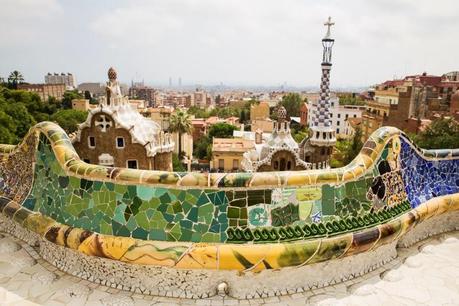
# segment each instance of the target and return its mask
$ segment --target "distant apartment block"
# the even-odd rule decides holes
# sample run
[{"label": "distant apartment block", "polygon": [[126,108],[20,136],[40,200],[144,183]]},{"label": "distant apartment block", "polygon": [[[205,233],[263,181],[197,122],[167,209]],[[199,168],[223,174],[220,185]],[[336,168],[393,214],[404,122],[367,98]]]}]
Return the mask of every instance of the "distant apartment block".
[{"label": "distant apartment block", "polygon": [[368,137],[374,130],[384,125],[394,126],[400,129],[415,133],[419,131],[425,120],[432,120],[439,117],[451,115],[451,99],[453,95],[459,88],[459,72],[456,71],[447,73],[441,76],[429,75],[425,73],[418,75],[407,76],[403,79],[386,81],[376,87],[373,101],[368,102],[368,108],[363,117],[363,122],[364,138]]},{"label": "distant apartment block", "polygon": [[65,74],[66,73],[59,73],[61,74],[55,73],[48,73],[45,77],[45,84],[65,84],[66,88],[69,89],[74,89],[77,87],[75,77],[73,74],[69,73]]},{"label": "distant apartment block", "polygon": [[42,101],[46,101],[51,97],[55,98],[58,100],[62,100],[64,94],[66,90],[66,85],[62,83],[63,84],[20,84],[18,85],[18,89],[36,93],[39,95]]},{"label": "distant apartment block", "polygon": [[[361,118],[366,109],[366,106],[354,105],[340,105],[338,98],[330,98],[330,104],[331,104],[329,109],[330,113],[331,125],[335,131],[337,137],[344,138],[349,138],[352,134],[352,130],[350,130],[347,121],[352,118]],[[310,111],[306,110],[307,114],[307,123],[311,123],[313,117],[315,113],[315,108],[314,103],[310,102],[307,107]]]},{"label": "distant apartment block", "polygon": [[152,107],[156,105],[156,90],[153,88],[146,86],[142,85],[144,84],[142,83],[138,84],[133,84],[129,89],[129,97],[133,99],[141,99],[146,101],[148,106]]},{"label": "distant apartment block", "polygon": [[[206,92],[198,89],[196,89],[196,90],[193,94],[193,105],[202,108],[206,108],[210,103],[208,105],[208,96]],[[210,97],[209,98],[210,100]]]},{"label": "distant apartment block", "polygon": [[82,83],[78,85],[78,90],[81,92],[88,92],[92,95],[90,96],[95,98],[105,96],[105,84],[101,83],[94,83],[89,82],[85,83]]}]

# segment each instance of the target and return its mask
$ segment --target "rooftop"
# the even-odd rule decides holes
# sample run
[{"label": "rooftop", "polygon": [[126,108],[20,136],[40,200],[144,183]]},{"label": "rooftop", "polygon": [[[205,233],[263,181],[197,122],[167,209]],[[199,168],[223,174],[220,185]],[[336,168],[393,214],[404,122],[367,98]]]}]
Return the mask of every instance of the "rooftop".
[{"label": "rooftop", "polygon": [[218,152],[247,152],[247,151],[255,148],[254,142],[251,140],[249,140],[241,138],[213,138],[213,151]]}]

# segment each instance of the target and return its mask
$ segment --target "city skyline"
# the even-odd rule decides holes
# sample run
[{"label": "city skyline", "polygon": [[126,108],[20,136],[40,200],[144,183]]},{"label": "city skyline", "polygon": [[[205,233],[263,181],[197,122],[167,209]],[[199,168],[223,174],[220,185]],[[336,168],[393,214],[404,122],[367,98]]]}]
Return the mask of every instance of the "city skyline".
[{"label": "city skyline", "polygon": [[120,80],[127,83],[144,80],[147,85],[167,85],[170,77],[177,86],[179,76],[184,87],[199,84],[205,86],[223,84],[231,86],[278,86],[284,84],[295,87],[318,87],[320,79],[321,40],[325,30],[322,23],[330,14],[336,23],[332,33],[337,42],[334,55],[335,63],[332,79],[335,88],[368,86],[385,80],[424,72],[437,75],[458,69],[453,55],[459,44],[457,40],[449,39],[450,34],[459,31],[459,21],[454,16],[459,7],[456,1],[446,0],[440,5],[426,1],[407,0],[394,2],[384,0],[367,2],[361,0],[342,3],[335,1],[312,2],[291,0],[280,3],[272,1],[212,1],[208,0],[184,1],[103,1],[97,2],[83,1],[75,2],[48,0],[35,1],[27,0],[15,1],[1,0],[0,24],[4,30],[0,44],[0,76],[6,78],[12,70],[20,70],[28,82],[43,82],[47,72],[72,72],[76,77],[78,83],[105,80],[104,67],[113,66],[125,77]]}]

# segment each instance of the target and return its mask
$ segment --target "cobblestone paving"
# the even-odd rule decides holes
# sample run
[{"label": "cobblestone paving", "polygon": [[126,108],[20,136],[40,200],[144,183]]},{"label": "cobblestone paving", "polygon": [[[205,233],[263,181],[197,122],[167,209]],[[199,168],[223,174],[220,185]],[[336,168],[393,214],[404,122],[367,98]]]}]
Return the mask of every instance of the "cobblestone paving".
[{"label": "cobblestone paving", "polygon": [[217,297],[201,300],[184,300],[162,297],[145,296],[95,284],[61,272],[40,258],[33,248],[7,234],[0,233],[0,305],[48,305],[52,306],[65,305],[117,305],[121,306],[138,305],[303,305],[307,304],[318,305],[459,305],[459,261],[457,257],[459,250],[459,231],[440,235],[423,241],[408,249],[399,249],[399,257],[392,262],[362,277],[340,284],[306,292],[290,293],[284,296],[250,300],[239,300]]}]

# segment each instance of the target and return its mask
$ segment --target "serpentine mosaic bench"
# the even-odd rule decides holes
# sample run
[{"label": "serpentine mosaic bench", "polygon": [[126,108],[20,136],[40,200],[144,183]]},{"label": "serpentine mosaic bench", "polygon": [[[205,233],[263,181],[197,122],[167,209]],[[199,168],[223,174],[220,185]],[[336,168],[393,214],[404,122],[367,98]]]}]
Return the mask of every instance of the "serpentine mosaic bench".
[{"label": "serpentine mosaic bench", "polygon": [[61,269],[89,280],[114,287],[150,294],[186,297],[206,297],[223,290],[236,297],[262,297],[327,285],[360,275],[396,257],[396,245],[407,245],[436,232],[456,229],[459,219],[459,150],[422,150],[413,145],[406,136],[396,128],[384,127],[373,133],[358,155],[348,166],[336,169],[287,172],[243,173],[179,173],[113,168],[83,163],[78,156],[65,132],[56,124],[44,122],[33,127],[19,146],[0,145],[0,229],[9,232],[39,248],[41,256]]}]

